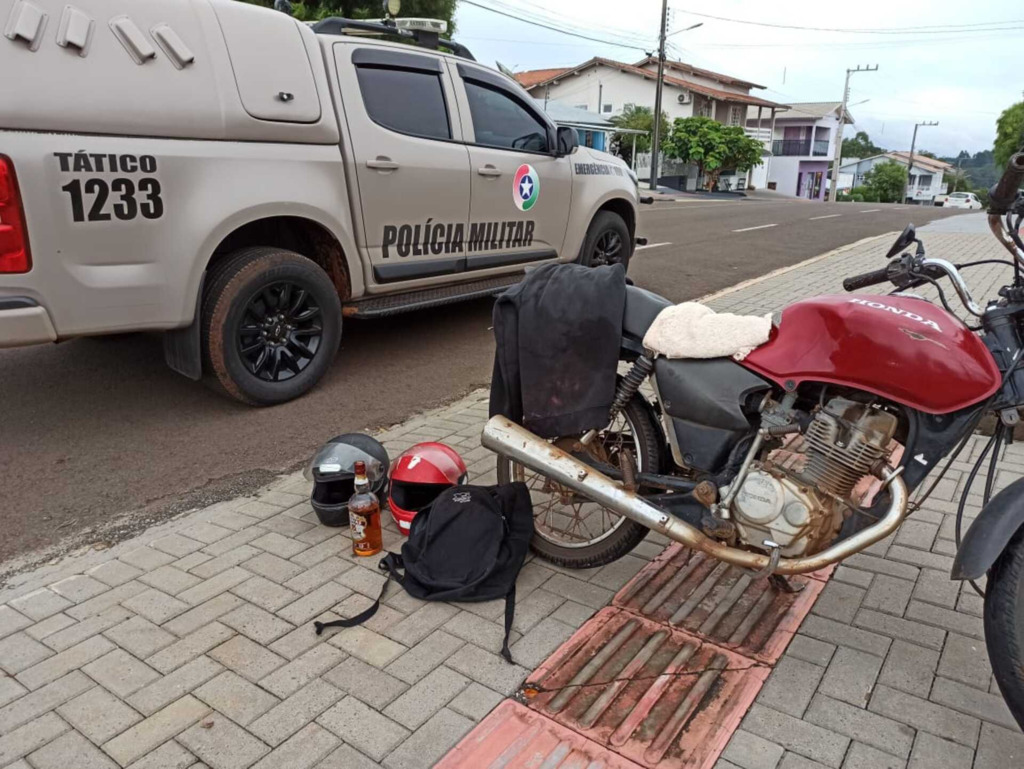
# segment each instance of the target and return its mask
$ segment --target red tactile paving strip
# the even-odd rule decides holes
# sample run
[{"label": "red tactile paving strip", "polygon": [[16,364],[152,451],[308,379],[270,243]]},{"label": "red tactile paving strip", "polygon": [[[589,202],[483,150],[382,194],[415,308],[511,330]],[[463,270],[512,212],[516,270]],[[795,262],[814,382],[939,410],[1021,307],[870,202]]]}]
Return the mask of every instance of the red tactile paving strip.
[{"label": "red tactile paving strip", "polygon": [[824,586],[819,574],[791,578],[790,583],[802,589],[796,593],[782,592],[771,586],[767,579],[754,579],[747,570],[719,562],[675,543],[648,565],[614,597],[613,603],[650,619],[687,631],[740,654],[773,664],[780,656]]},{"label": "red tactile paving strip", "polygon": [[614,597],[613,605],[598,612],[529,677],[519,696],[529,707],[508,700],[483,721],[438,765],[444,769],[497,769],[504,766],[537,769],[711,769],[835,567],[790,579],[803,588],[797,593],[782,592],[745,572],[673,543]]},{"label": "red tactile paving strip", "polygon": [[437,769],[641,769],[640,765],[531,710],[518,702],[506,700],[487,716],[479,725],[436,765]]},{"label": "red tactile paving strip", "polygon": [[768,667],[685,633],[612,606],[599,612],[529,678],[523,689],[531,708],[644,766],[681,768],[708,766],[723,748],[770,672]]}]

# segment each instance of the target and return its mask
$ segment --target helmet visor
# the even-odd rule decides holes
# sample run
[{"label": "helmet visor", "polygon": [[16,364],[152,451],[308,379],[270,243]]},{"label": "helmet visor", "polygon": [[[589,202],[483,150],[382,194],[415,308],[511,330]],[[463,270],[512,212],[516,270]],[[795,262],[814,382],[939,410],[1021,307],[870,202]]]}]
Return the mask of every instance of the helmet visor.
[{"label": "helmet visor", "polygon": [[306,479],[311,481],[327,480],[341,476],[349,476],[354,474],[354,466],[357,461],[365,462],[367,477],[370,483],[375,486],[385,476],[386,470],[380,461],[366,452],[349,444],[332,442],[324,445],[314,457],[304,472]]}]

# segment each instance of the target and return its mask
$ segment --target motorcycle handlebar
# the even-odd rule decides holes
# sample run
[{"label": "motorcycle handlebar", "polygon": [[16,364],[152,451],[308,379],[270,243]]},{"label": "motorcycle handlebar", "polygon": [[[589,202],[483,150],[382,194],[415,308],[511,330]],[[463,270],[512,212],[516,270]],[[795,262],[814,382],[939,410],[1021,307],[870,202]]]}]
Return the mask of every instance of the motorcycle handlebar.
[{"label": "motorcycle handlebar", "polygon": [[881,269],[846,278],[843,282],[843,287],[846,291],[851,292],[859,289],[889,281],[888,270],[886,267]]},{"label": "motorcycle handlebar", "polygon": [[1019,189],[1024,182],[1024,152],[1018,152],[1011,157],[1001,178],[992,188],[990,192],[990,200],[989,213],[999,215],[1005,214],[1015,202]]}]

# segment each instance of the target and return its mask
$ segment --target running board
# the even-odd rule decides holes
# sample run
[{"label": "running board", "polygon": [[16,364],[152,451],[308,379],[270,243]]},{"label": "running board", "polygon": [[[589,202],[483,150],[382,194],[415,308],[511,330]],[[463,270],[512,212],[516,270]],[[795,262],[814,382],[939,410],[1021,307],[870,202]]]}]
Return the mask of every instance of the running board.
[{"label": "running board", "polygon": [[367,298],[357,301],[346,303],[343,308],[343,316],[359,318],[377,318],[417,310],[441,306],[472,299],[494,296],[519,283],[523,277],[523,272],[517,274],[398,294]]}]

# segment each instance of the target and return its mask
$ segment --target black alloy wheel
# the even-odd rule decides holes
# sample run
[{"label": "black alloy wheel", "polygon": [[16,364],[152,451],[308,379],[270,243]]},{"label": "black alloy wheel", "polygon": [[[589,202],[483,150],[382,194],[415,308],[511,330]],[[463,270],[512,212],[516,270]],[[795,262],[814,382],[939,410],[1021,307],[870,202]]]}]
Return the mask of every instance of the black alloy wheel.
[{"label": "black alloy wheel", "polygon": [[625,255],[625,248],[620,234],[614,230],[606,230],[600,234],[594,246],[590,262],[591,266],[601,266],[622,263]]},{"label": "black alloy wheel", "polygon": [[205,283],[201,319],[201,337],[207,382],[243,403],[264,406],[287,402],[307,392],[328,371],[339,348],[343,320],[338,289],[324,270],[305,256],[275,247],[248,247],[229,254],[209,269]]},{"label": "black alloy wheel", "polygon": [[595,216],[588,229],[578,260],[581,265],[592,267],[607,266],[620,264],[628,271],[629,262],[633,251],[632,235],[623,218],[612,211],[602,210]]},{"label": "black alloy wheel", "polygon": [[313,361],[321,344],[323,333],[320,308],[315,299],[307,290],[287,280],[269,284],[252,296],[246,304],[244,316],[238,330],[238,348],[240,356],[251,373],[266,382],[282,382],[297,376]]}]

